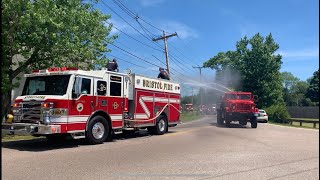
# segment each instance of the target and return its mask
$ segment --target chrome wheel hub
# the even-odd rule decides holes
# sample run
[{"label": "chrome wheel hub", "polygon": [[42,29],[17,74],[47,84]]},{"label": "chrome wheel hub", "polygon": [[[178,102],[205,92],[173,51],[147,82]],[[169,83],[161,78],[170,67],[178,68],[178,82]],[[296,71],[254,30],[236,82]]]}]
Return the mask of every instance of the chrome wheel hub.
[{"label": "chrome wheel hub", "polygon": [[92,135],[93,135],[95,139],[101,139],[103,136],[105,132],[105,130],[104,125],[100,122],[96,122],[98,123],[95,123],[92,129]]},{"label": "chrome wheel hub", "polygon": [[165,121],[162,119],[160,119],[158,125],[159,129],[161,132],[165,131]]}]

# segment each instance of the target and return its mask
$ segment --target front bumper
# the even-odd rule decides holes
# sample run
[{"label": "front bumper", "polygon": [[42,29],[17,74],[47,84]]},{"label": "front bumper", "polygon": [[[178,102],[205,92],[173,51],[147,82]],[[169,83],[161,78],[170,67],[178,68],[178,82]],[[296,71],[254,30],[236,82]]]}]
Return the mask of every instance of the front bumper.
[{"label": "front bumper", "polygon": [[229,119],[233,121],[245,120],[250,121],[250,119],[255,118],[257,118],[259,114],[258,113],[250,112],[249,113],[245,112],[227,112],[227,119]]},{"label": "front bumper", "polygon": [[25,135],[43,135],[60,133],[61,132],[61,128],[60,125],[49,125],[37,124],[19,123],[2,123],[2,133],[6,134]]}]

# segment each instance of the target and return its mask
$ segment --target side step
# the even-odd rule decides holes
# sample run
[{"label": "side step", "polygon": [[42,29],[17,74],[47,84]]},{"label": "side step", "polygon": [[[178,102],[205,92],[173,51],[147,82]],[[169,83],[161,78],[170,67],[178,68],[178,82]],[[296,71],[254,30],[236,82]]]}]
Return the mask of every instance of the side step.
[{"label": "side step", "polygon": [[70,131],[67,133],[71,133],[70,134],[73,139],[81,139],[85,138],[85,131]]},{"label": "side step", "polygon": [[115,129],[113,130],[114,134],[121,134],[122,133],[122,129]]}]

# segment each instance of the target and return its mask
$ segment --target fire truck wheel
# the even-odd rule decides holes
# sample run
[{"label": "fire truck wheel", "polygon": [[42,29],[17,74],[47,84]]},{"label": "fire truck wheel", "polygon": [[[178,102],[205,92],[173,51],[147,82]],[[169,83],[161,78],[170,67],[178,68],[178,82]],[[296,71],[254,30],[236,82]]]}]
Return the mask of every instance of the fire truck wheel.
[{"label": "fire truck wheel", "polygon": [[86,132],[86,140],[91,144],[100,144],[107,140],[110,134],[109,124],[105,118],[101,116],[95,116],[90,120],[88,125],[88,129]]},{"label": "fire truck wheel", "polygon": [[217,115],[217,123],[218,125],[222,125],[223,123],[222,115],[221,112],[218,112]]},{"label": "fire truck wheel", "polygon": [[167,132],[168,130],[168,125],[167,120],[165,116],[160,115],[158,119],[157,120],[156,126],[150,127],[148,127],[148,130],[150,134],[161,135]]},{"label": "fire truck wheel", "polygon": [[225,112],[224,118],[226,127],[230,127],[230,125],[231,121],[229,120],[230,116],[229,118]]},{"label": "fire truck wheel", "polygon": [[160,115],[157,121],[156,128],[156,133],[157,135],[161,135],[167,132],[168,128],[167,120],[165,116]]},{"label": "fire truck wheel", "polygon": [[257,128],[257,119],[256,118],[252,118],[251,121],[251,128]]}]

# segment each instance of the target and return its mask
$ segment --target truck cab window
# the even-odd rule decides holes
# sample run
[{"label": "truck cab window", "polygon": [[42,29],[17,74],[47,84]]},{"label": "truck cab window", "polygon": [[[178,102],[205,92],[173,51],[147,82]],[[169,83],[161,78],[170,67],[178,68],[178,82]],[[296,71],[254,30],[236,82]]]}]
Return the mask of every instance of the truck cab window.
[{"label": "truck cab window", "polygon": [[114,76],[110,76],[110,96],[122,96],[122,77]]},{"label": "truck cab window", "polygon": [[82,78],[81,93],[82,94],[90,94],[91,93],[90,88],[91,90],[91,80],[86,78]]},{"label": "truck cab window", "polygon": [[105,81],[97,81],[97,94],[103,96],[105,96],[107,93],[107,82]]},{"label": "truck cab window", "polygon": [[[81,85],[81,94],[90,94],[91,92],[91,79],[86,78],[82,78]],[[72,98],[78,98],[79,96],[78,97],[76,93],[75,95],[76,82],[76,80],[73,85],[72,94]]]}]

